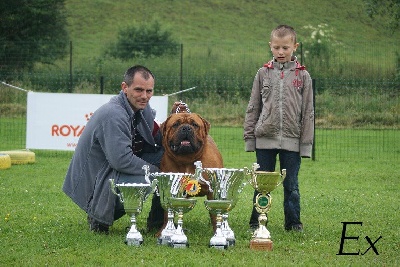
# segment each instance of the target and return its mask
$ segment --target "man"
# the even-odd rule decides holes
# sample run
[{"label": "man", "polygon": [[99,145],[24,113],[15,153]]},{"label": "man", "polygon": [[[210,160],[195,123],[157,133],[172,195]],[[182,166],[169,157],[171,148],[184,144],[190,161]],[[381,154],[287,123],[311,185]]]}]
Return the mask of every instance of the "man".
[{"label": "man", "polygon": [[[91,231],[108,234],[109,228],[114,222],[125,214],[123,207],[116,195],[111,192],[109,178],[117,180],[122,172],[133,178],[144,176],[143,164],[150,165],[150,172],[158,172],[163,150],[161,143],[161,135],[158,125],[155,121],[155,112],[148,103],[154,92],[154,76],[149,69],[143,66],[133,66],[126,71],[119,95],[115,96],[107,103],[97,109],[86,125],[80,137],[64,181],[63,190],[74,202],[88,214],[88,224]],[[148,229],[159,227],[163,224],[163,210],[158,196],[154,195],[148,221]]]}]

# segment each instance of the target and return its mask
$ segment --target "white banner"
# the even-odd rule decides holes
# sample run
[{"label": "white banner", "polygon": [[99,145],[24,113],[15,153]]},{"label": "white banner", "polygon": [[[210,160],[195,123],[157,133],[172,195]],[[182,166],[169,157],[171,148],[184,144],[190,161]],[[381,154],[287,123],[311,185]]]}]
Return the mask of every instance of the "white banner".
[{"label": "white banner", "polygon": [[[26,149],[43,149],[66,150],[74,150],[78,141],[80,135],[91,115],[102,105],[108,102],[114,95],[84,94],[45,93],[28,92],[27,109],[27,121],[26,144]],[[150,101],[151,107],[156,110],[157,120],[161,122],[165,121],[168,115],[168,96],[153,96]]]}]

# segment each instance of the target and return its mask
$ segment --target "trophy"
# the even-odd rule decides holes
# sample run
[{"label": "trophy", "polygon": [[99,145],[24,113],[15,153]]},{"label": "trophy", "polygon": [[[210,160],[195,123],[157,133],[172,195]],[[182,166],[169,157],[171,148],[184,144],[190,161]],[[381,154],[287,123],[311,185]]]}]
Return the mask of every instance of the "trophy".
[{"label": "trophy", "polygon": [[[127,233],[125,243],[128,245],[136,246],[140,246],[143,242],[143,237],[141,233],[137,230],[136,223],[136,216],[140,214],[142,210],[143,203],[154,189],[155,187],[155,183],[150,183],[149,176],[149,166],[144,164],[143,168],[145,171],[144,181],[140,181],[139,183],[135,183],[126,181],[124,180],[132,180],[133,176],[123,177],[120,176],[118,183],[115,183],[114,179],[110,179],[111,191],[118,196],[121,203],[123,204],[126,214],[130,216],[131,226],[129,232]],[[143,178],[143,176],[139,176],[138,178]]]},{"label": "trophy", "polygon": [[168,201],[171,196],[170,189],[174,180],[178,179],[176,176],[180,174],[170,173],[152,173],[151,176],[154,177],[154,181],[156,181],[157,187],[156,193],[160,196],[161,207],[162,206],[164,210],[166,210],[168,215],[168,219],[166,227],[162,231],[160,237],[158,237],[158,244],[163,245],[169,245],[171,236],[175,233],[176,229],[174,222],[174,212],[170,206]]},{"label": "trophy", "polygon": [[258,229],[256,229],[250,242],[250,248],[256,250],[272,250],[273,241],[272,243],[270,232],[267,230],[266,226],[267,220],[268,222],[267,214],[270,210],[272,197],[271,198],[270,192],[274,190],[278,186],[282,183],[286,176],[286,169],[282,169],[282,173],[276,172],[256,171],[259,167],[258,163],[254,163],[252,171],[248,171],[248,173],[251,177],[249,182],[259,193],[256,197],[254,205],[258,213],[260,213],[258,220],[259,221],[259,225]]},{"label": "trophy", "polygon": [[204,201],[206,208],[212,213],[216,214],[216,230],[213,237],[210,240],[209,246],[220,249],[225,249],[235,244],[235,235],[228,223],[228,212],[233,209],[236,204],[238,199],[238,195],[243,188],[244,169],[213,168],[202,168],[200,161],[195,162],[196,168],[196,175],[199,175],[200,171],[199,170],[206,174],[209,179],[205,180],[201,175],[199,179],[204,181],[209,186],[209,190],[212,194],[212,198]]},{"label": "trophy", "polygon": [[[175,248],[185,248],[189,246],[187,237],[183,231],[183,214],[188,212],[193,209],[196,203],[196,199],[190,198],[186,196],[195,195],[200,189],[198,181],[194,179],[193,174],[179,173],[171,173],[173,172],[166,173],[162,172],[160,173],[155,173],[151,174],[155,179],[152,181],[156,181],[158,193],[159,194],[162,207],[168,211],[168,221],[167,226],[163,230],[158,240],[158,244],[167,244]],[[174,212],[178,213],[177,227],[175,229],[174,220]]]}]

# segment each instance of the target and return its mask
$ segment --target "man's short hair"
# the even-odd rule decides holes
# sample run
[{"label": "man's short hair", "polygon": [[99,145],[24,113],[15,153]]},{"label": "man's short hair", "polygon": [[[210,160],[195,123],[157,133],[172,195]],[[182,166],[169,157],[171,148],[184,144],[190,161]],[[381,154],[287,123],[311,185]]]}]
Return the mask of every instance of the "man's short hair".
[{"label": "man's short hair", "polygon": [[124,77],[124,82],[129,86],[132,84],[134,77],[136,73],[141,73],[142,77],[147,80],[151,77],[154,79],[155,78],[152,72],[147,68],[143,66],[139,65],[136,65],[131,67],[125,72]]}]

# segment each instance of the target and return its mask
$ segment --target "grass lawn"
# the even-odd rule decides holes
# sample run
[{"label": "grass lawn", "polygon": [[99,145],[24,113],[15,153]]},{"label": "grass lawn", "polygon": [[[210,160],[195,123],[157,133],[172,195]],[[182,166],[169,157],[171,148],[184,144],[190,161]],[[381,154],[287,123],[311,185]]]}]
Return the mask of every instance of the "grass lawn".
[{"label": "grass lawn", "polygon": [[[28,165],[14,165],[9,169],[0,171],[0,198],[1,206],[0,219],[1,253],[0,266],[125,266],[129,265],[140,266],[292,266],[399,266],[400,260],[398,253],[400,246],[399,224],[400,218],[398,199],[399,181],[398,161],[367,159],[337,160],[325,158],[315,161],[303,159],[299,177],[302,209],[302,220],[305,226],[304,233],[286,232],[283,227],[283,191],[281,186],[272,193],[273,201],[268,224],[274,243],[274,251],[266,252],[249,250],[249,241],[252,235],[248,231],[248,224],[252,203],[252,189],[250,185],[246,185],[236,206],[230,214],[230,225],[236,236],[236,245],[226,250],[218,250],[208,247],[209,241],[213,234],[208,215],[203,202],[204,198],[198,198],[196,207],[184,216],[184,225],[191,246],[186,249],[175,249],[158,245],[153,233],[142,232],[144,236],[144,244],[140,247],[131,247],[124,244],[126,229],[130,224],[128,216],[124,216],[113,225],[108,236],[94,234],[89,231],[85,215],[61,190],[63,181],[69,162],[71,153],[49,153],[37,150],[35,163]],[[241,168],[245,166],[250,167],[255,157],[253,153],[237,152],[237,156],[224,156],[227,166]],[[343,222],[362,222],[362,224],[348,224],[342,253],[356,253],[360,255],[337,255],[340,249],[343,226]],[[138,217],[138,227],[144,229],[150,202],[149,198],[145,203],[143,211]],[[243,152],[243,141],[232,141],[230,146],[238,146]],[[375,242],[376,253],[370,246],[366,237]],[[219,147],[223,153],[228,148],[227,144]]]}]

